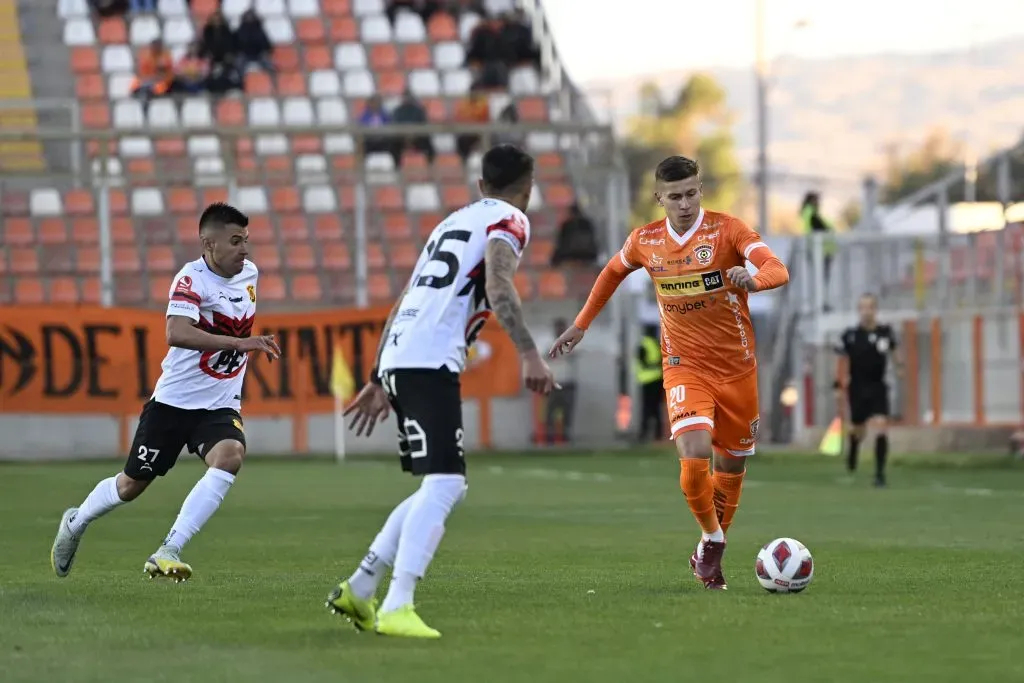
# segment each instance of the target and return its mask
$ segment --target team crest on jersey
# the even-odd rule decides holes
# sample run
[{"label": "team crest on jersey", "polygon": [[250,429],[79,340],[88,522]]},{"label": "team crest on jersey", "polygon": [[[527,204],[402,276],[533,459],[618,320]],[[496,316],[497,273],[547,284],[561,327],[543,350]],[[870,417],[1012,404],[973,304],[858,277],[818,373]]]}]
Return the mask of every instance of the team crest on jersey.
[{"label": "team crest on jersey", "polygon": [[177,282],[175,286],[175,292],[192,293],[192,286],[193,282],[191,277],[187,275],[183,275]]},{"label": "team crest on jersey", "polygon": [[254,303],[256,302],[256,294],[254,285],[248,285],[246,288],[251,302]]},{"label": "team crest on jersey", "polygon": [[700,244],[693,250],[693,255],[699,265],[706,266],[712,262],[714,255],[714,250],[711,244]]},{"label": "team crest on jersey", "polygon": [[759,416],[750,422],[750,433],[751,439],[756,439],[758,433],[759,427]]}]

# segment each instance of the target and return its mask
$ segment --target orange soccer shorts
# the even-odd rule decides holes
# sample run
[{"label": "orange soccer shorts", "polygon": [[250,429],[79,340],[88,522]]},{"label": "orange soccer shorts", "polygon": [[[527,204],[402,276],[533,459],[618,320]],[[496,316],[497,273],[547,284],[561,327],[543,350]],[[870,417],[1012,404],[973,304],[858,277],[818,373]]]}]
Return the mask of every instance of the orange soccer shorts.
[{"label": "orange soccer shorts", "polygon": [[666,394],[672,439],[687,431],[706,430],[712,433],[713,446],[718,450],[737,457],[753,455],[759,423],[759,412],[757,378],[756,369],[738,378],[723,382],[696,375],[695,371],[682,368],[666,368],[663,381]]}]

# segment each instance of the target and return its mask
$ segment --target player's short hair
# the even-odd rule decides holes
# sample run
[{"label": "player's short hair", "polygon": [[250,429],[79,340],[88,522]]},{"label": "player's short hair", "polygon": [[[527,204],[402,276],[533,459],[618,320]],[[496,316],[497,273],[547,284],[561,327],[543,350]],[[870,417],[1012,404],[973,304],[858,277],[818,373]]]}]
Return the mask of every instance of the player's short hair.
[{"label": "player's short hair", "polygon": [[247,227],[249,222],[248,217],[242,212],[234,207],[225,203],[217,202],[208,206],[201,215],[199,223],[199,229],[200,233],[209,229],[220,229],[230,224],[242,227]]},{"label": "player's short hair", "polygon": [[870,299],[874,303],[878,304],[878,297],[875,293],[871,292],[863,292],[860,297],[862,299]]},{"label": "player's short hair", "polygon": [[699,176],[700,172],[699,163],[695,160],[679,155],[665,158],[657,167],[655,173],[656,180],[662,182],[674,182],[688,179],[689,178]]},{"label": "player's short hair", "polygon": [[516,188],[519,184],[527,181],[534,169],[534,161],[533,157],[515,145],[507,144],[501,144],[492,148],[483,156],[482,165],[482,178],[485,185],[491,190],[498,192]]}]

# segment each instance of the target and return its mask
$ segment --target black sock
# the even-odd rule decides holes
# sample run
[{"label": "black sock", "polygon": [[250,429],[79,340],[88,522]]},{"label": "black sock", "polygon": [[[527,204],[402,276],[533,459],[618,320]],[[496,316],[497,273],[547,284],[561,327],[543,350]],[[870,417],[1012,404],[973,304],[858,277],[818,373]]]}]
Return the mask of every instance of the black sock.
[{"label": "black sock", "polygon": [[856,435],[850,434],[847,453],[847,469],[851,472],[855,471],[857,465],[857,461],[859,444],[859,440]]},{"label": "black sock", "polygon": [[886,434],[881,434],[876,437],[875,449],[876,469],[876,478],[883,478],[885,473],[885,469],[888,452],[888,439]]}]

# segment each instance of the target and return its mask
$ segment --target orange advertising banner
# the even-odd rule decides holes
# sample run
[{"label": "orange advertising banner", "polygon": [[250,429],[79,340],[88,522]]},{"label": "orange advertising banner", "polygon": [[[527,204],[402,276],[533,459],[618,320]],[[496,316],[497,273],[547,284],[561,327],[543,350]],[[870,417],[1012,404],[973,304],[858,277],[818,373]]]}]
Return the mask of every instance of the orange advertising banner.
[{"label": "orange advertising banner", "polygon": [[[151,395],[165,351],[165,316],[159,311],[118,308],[52,306],[48,307],[0,307],[0,412],[134,415]],[[250,355],[243,393],[242,412],[247,416],[331,412],[334,406],[330,388],[333,349],[339,343],[358,387],[363,386],[373,365],[378,340],[389,309],[375,308],[257,315],[253,333],[274,334],[283,352],[281,360],[271,363],[263,356]],[[519,362],[515,347],[495,322],[485,327],[461,381],[465,398],[486,398],[518,395],[520,388]]]}]

